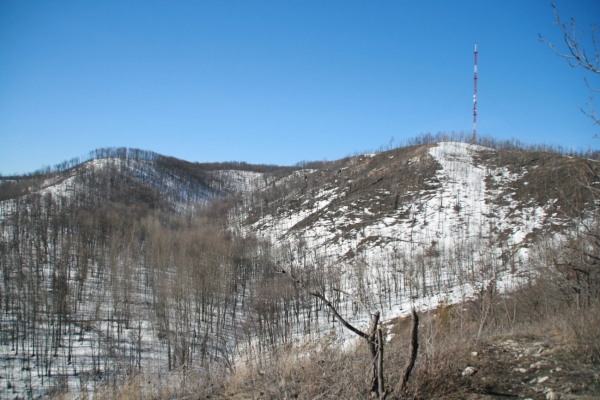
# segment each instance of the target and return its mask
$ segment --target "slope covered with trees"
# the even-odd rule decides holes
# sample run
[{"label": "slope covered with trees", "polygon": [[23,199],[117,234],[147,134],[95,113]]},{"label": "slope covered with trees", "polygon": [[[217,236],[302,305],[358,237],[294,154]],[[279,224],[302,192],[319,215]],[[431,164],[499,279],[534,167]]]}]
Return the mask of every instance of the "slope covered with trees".
[{"label": "slope covered with trees", "polygon": [[[597,162],[587,157],[571,157],[545,148],[525,149],[510,143],[481,142],[495,148],[423,137],[410,146],[351,157],[329,163],[304,163],[295,167],[255,166],[242,163],[196,164],[137,150],[101,149],[83,163],[69,163],[30,176],[5,178],[0,186],[0,259],[2,281],[0,285],[0,397],[34,397],[54,392],[105,393],[112,398],[133,385],[138,396],[161,397],[202,393],[206,395],[257,396],[250,387],[260,387],[264,397],[369,397],[369,385],[353,382],[373,362],[357,343],[357,352],[346,353],[339,347],[354,348],[353,339],[335,317],[336,312],[364,331],[376,309],[385,325],[386,360],[404,359],[407,324],[401,319],[415,309],[424,315],[415,375],[408,388],[389,393],[448,393],[452,389],[442,382],[442,365],[458,368],[461,364],[439,358],[451,351],[450,341],[464,349],[493,332],[512,332],[529,321],[545,327],[547,314],[562,313],[577,327],[582,336],[570,343],[589,362],[597,361],[599,345],[592,316],[597,307],[600,284],[598,271]],[[390,389],[400,381],[399,370],[385,370]],[[279,271],[286,270],[312,290],[304,291]],[[321,372],[317,378],[296,368]]]},{"label": "slope covered with trees", "polygon": [[[238,340],[237,328],[243,325],[236,314],[245,301],[253,302],[253,279],[261,280],[261,245],[250,238],[242,238],[226,230],[228,212],[237,201],[235,196],[240,176],[246,180],[243,190],[269,182],[290,169],[239,163],[197,164],[132,149],[102,149],[93,153],[93,158],[78,165],[65,164],[27,176],[6,178],[0,187],[1,209],[0,261],[2,269],[0,330],[2,397],[16,395],[36,396],[54,390],[92,388],[95,384],[145,367],[168,371],[188,364],[207,365],[216,358],[231,359],[230,344]],[[233,183],[230,167],[237,167]]]}]

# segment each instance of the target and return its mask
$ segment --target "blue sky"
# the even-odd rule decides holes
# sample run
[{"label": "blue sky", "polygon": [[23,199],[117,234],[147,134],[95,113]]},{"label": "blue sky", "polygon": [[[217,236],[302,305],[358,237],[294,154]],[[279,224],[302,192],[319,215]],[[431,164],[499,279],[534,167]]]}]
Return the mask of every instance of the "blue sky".
[{"label": "blue sky", "polygon": [[[538,39],[538,33],[559,44],[561,40],[549,0],[507,1],[193,1],[0,1],[0,174],[27,173],[86,153],[100,147],[135,147],[192,161],[237,161],[290,165],[302,160],[331,160],[388,144],[393,136],[397,143],[425,132],[472,131],[473,45],[478,42],[478,133],[501,139],[515,138],[528,143],[548,143],[577,148],[600,148],[599,129],[579,111],[591,97],[583,78],[600,88],[600,76],[570,68]],[[599,1],[557,1],[557,9],[565,21],[575,16],[579,28],[589,34],[589,23],[600,22]]]}]

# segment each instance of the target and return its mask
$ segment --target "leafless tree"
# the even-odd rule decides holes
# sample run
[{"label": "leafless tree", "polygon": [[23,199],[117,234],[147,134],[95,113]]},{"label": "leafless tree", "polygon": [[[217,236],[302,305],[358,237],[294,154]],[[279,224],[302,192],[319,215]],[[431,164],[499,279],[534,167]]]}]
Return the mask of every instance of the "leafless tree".
[{"label": "leafless tree", "polygon": [[[383,330],[380,325],[380,311],[371,312],[371,319],[368,332],[364,332],[351,324],[339,314],[338,310],[321,291],[308,288],[303,281],[299,279],[289,271],[282,268],[278,272],[290,278],[294,283],[305,291],[310,295],[315,297],[322,301],[330,310],[336,319],[346,328],[358,336],[366,340],[373,360],[371,370],[372,374],[371,381],[371,392],[380,399],[384,399],[391,394],[391,391],[386,390],[384,380],[384,349]],[[398,388],[398,394],[402,394],[415,363],[418,347],[418,329],[419,319],[414,309],[412,315],[413,324],[411,346],[409,359],[404,371],[403,376]],[[356,299],[349,294],[338,289],[333,289],[350,297],[357,302],[362,304],[361,299]],[[368,308],[363,305],[366,310]]]},{"label": "leafless tree", "polygon": [[[576,20],[572,16],[569,23],[562,22],[556,9],[556,5],[553,2],[552,7],[554,12],[555,20],[554,24],[558,26],[562,34],[566,47],[566,51],[558,50],[554,43],[547,41],[540,33],[539,37],[541,41],[547,44],[554,53],[566,60],[568,65],[573,68],[578,66],[595,74],[600,74],[600,56],[599,52],[600,44],[600,38],[596,37],[596,23],[590,25],[590,35],[592,51],[591,55],[582,44],[583,31],[579,32],[576,27]],[[581,108],[581,111],[592,120],[594,124],[600,125],[600,120],[596,112],[592,95],[587,102],[588,110]],[[586,85],[591,92],[600,92],[600,90],[594,87],[584,78]]]}]

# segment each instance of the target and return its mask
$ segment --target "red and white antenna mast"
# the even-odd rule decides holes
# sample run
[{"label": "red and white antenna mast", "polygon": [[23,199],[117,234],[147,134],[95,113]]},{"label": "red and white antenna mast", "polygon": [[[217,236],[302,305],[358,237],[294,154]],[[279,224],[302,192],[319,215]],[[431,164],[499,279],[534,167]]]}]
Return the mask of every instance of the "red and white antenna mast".
[{"label": "red and white antenna mast", "polygon": [[474,84],[473,107],[473,142],[475,142],[476,136],[476,127],[477,105],[477,43],[475,43],[474,54]]}]

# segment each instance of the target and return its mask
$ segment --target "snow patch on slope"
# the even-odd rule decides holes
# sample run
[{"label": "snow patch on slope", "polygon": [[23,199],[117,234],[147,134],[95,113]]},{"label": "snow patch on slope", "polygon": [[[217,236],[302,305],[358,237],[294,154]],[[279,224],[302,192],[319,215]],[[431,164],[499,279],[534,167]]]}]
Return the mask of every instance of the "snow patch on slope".
[{"label": "snow patch on slope", "polygon": [[212,175],[224,183],[218,188],[228,191],[239,193],[244,193],[259,189],[260,187],[264,186],[264,174],[259,172],[236,170],[220,170],[212,172]]},{"label": "snow patch on slope", "polygon": [[[323,264],[323,260],[336,266],[341,277],[341,285],[346,291],[367,296],[374,308],[381,309],[383,317],[388,320],[408,314],[413,306],[419,309],[432,309],[442,302],[448,304],[460,302],[472,297],[491,282],[500,290],[511,290],[519,284],[527,259],[527,237],[535,231],[544,227],[551,204],[541,206],[532,201],[526,204],[518,203],[508,189],[508,184],[523,179],[527,172],[513,173],[506,168],[478,165],[475,158],[479,152],[488,152],[494,150],[466,143],[443,142],[429,148],[428,155],[434,158],[441,167],[425,190],[403,193],[414,201],[404,204],[391,214],[375,215],[366,208],[361,216],[348,213],[348,205],[328,207],[345,194],[337,189],[324,189],[316,192],[312,209],[282,210],[272,215],[267,215],[247,228],[283,248],[310,249],[310,261]],[[368,315],[352,309],[351,301],[341,305],[342,311],[350,314],[352,323],[363,325],[368,324]],[[297,261],[292,261],[300,271],[303,266]],[[485,183],[494,182],[493,188]]]}]

